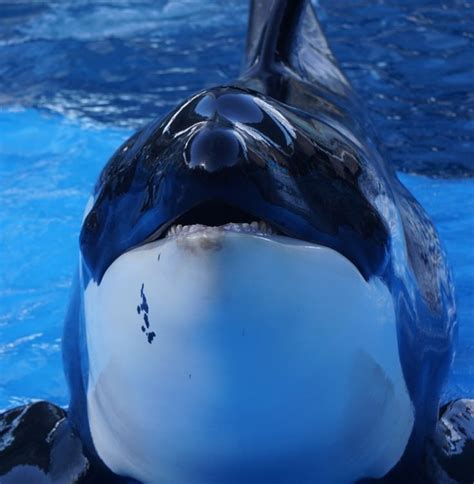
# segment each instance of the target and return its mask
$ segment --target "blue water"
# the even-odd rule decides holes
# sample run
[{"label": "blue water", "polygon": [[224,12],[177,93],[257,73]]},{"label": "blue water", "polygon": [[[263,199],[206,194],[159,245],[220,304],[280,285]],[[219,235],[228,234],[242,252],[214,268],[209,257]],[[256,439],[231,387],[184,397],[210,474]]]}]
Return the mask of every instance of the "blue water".
[{"label": "blue water", "polygon": [[[42,397],[65,406],[68,398],[62,373],[60,340],[68,293],[77,258],[80,220],[90,189],[104,163],[121,142],[146,121],[167,111],[184,97],[203,87],[226,82],[237,74],[244,41],[247,5],[241,0],[119,1],[62,0],[58,1],[1,3],[0,12],[0,409]],[[474,2],[451,0],[449,8],[437,1],[319,1],[319,13],[335,54],[364,101],[393,162],[403,173],[399,175],[432,217],[448,251],[457,290],[460,327],[458,350],[445,397],[474,394],[474,144]]]}]

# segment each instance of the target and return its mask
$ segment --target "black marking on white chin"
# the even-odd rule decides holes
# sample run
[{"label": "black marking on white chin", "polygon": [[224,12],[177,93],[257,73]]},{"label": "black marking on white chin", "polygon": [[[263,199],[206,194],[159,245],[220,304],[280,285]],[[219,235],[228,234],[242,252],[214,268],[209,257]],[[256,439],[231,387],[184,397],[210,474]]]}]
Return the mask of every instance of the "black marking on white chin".
[{"label": "black marking on white chin", "polygon": [[141,304],[137,306],[137,312],[139,315],[143,313],[143,321],[144,323],[141,327],[141,331],[146,335],[148,343],[151,344],[156,336],[156,333],[153,331],[147,331],[150,329],[149,312],[149,307],[144,290],[144,282],[142,284],[140,292],[141,300]]}]

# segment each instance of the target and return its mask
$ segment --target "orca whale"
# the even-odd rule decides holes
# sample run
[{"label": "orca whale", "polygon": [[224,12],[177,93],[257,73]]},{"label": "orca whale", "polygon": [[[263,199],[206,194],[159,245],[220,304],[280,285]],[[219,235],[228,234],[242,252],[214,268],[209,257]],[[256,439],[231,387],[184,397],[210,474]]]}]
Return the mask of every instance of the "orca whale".
[{"label": "orca whale", "polygon": [[309,0],[252,0],[246,50],[240,77],[234,83],[200,91],[162,118],[153,121],[123,144],[103,169],[86,208],[80,236],[79,268],[66,319],[63,340],[64,365],[71,396],[68,419],[90,461],[117,476],[142,482],[199,484],[319,482],[344,483],[386,478],[405,483],[422,471],[425,446],[436,426],[442,388],[451,363],[457,324],[451,277],[437,233],[425,212],[402,184],[387,161],[361,105],[333,57]]}]

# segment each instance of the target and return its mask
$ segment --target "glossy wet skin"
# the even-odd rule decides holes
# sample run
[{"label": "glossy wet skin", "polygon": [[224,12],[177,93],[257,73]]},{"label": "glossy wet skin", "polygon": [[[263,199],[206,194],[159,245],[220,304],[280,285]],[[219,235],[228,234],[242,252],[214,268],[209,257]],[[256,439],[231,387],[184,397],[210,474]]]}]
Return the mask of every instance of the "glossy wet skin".
[{"label": "glossy wet skin", "polygon": [[[358,180],[374,176],[365,171],[364,151],[328,125],[250,91],[229,87],[222,87],[198,94],[161,121],[150,125],[120,148],[104,171],[97,186],[94,206],[85,221],[81,234],[82,253],[93,278],[98,281],[107,267],[118,255],[150,238],[158,238],[166,228],[191,210],[206,202],[212,203],[207,216],[213,217],[218,211],[225,222],[233,222],[230,207],[247,213],[250,219],[267,221],[288,236],[329,246],[349,258],[367,278],[383,271],[387,252],[387,233],[384,222],[361,188]],[[206,223],[198,219],[193,223]]]},{"label": "glossy wet skin", "polygon": [[[253,2],[244,71],[234,86],[219,87],[198,93],[173,111],[164,119],[155,121],[134,136],[119,149],[104,169],[93,194],[93,202],[81,230],[81,277],[78,282],[81,291],[92,284],[99,287],[106,271],[123,255],[162,238],[173,224],[198,224],[216,226],[232,223],[266,222],[279,234],[335,250],[353,264],[368,283],[380,279],[392,298],[401,367],[415,415],[413,430],[404,456],[396,470],[403,478],[421,463],[426,438],[431,434],[437,418],[439,397],[452,355],[456,324],[454,298],[450,275],[435,229],[420,206],[400,183],[380,152],[371,128],[349,85],[333,60],[310,5],[306,1],[260,0]],[[85,400],[89,371],[82,295],[73,298],[66,322],[64,345],[71,392],[71,419],[90,453],[94,454]]]},{"label": "glossy wet skin", "polygon": [[[353,263],[366,280],[379,276],[387,286],[395,302],[402,366],[413,403],[426,417],[417,421],[412,436],[412,445],[418,452],[427,430],[436,421],[437,409],[436,398],[445,374],[446,363],[451,359],[451,347],[441,342],[451,333],[452,317],[443,312],[451,309],[442,301],[450,292],[439,288],[451,282],[443,279],[448,273],[434,262],[442,263],[441,251],[428,220],[381,159],[369,141],[359,139],[339,129],[339,125],[282,104],[252,91],[233,87],[221,87],[200,93],[184,103],[164,119],[153,123],[134,136],[119,149],[104,170],[96,187],[93,205],[84,222],[81,234],[84,288],[91,279],[99,284],[107,268],[121,255],[131,249],[161,238],[170,226],[177,223],[212,225],[221,225],[231,222],[265,221],[281,234],[334,249]],[[426,374],[419,370],[433,358],[444,362]],[[428,340],[431,352],[419,352]],[[423,334],[423,344],[418,340],[416,334]]]}]

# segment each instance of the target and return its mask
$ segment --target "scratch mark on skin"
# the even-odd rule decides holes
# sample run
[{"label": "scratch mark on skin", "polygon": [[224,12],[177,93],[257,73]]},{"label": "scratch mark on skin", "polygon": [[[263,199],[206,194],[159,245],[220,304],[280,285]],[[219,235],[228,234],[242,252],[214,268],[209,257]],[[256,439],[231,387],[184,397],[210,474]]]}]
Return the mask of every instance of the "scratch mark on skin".
[{"label": "scratch mark on skin", "polygon": [[146,297],[144,293],[144,282],[141,287],[140,296],[141,294],[142,302],[140,306],[140,308],[146,313],[144,314],[148,314],[149,310],[149,308]]},{"label": "scratch mark on skin", "polygon": [[153,331],[147,331],[150,327],[149,314],[148,316],[149,311],[149,307],[144,290],[144,282],[142,284],[140,292],[141,300],[141,304],[137,306],[137,313],[140,315],[143,311],[143,316],[144,325],[141,325],[141,331],[146,335],[148,343],[151,344],[156,336],[156,333]]}]

